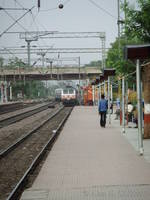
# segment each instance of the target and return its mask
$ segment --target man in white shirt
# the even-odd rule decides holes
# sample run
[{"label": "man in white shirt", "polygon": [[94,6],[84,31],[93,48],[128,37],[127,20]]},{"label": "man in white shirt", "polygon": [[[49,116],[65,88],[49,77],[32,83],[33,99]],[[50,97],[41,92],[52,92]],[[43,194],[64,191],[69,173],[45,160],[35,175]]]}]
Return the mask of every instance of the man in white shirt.
[{"label": "man in white shirt", "polygon": [[128,121],[131,122],[132,122],[133,108],[133,104],[132,106],[131,102],[128,102]]}]

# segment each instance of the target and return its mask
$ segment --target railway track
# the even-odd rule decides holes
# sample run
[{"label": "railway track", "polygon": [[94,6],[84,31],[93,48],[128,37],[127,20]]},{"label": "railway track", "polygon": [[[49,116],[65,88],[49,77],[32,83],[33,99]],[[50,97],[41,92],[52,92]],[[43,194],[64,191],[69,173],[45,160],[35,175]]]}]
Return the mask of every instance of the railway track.
[{"label": "railway track", "polygon": [[0,184],[0,199],[3,200],[17,200],[20,192],[23,188],[28,176],[31,172],[38,164],[42,158],[47,149],[50,144],[50,147],[53,143],[59,131],[63,125],[70,113],[72,109],[73,108],[66,107],[62,107],[56,112],[51,116],[42,122],[38,127],[34,128],[28,136],[24,138],[20,138],[20,140],[16,141],[16,144],[12,144],[8,149],[8,150],[1,152],[0,167],[0,177],[1,175]]},{"label": "railway track", "polygon": [[3,150],[0,150],[0,160],[3,156],[4,158],[9,152],[13,150],[20,144],[29,137],[43,126],[44,126],[45,122],[46,123],[54,117],[61,111],[63,107],[58,108],[49,118],[48,118],[43,121],[36,127],[35,127],[24,135],[17,139],[7,147],[5,149],[3,146]]},{"label": "railway track", "polygon": [[0,115],[7,114],[5,113],[10,113],[14,111],[22,109],[36,105],[41,103],[43,102],[38,101],[40,102],[32,102],[28,103],[24,102],[19,102],[7,104],[4,104],[0,105]]},{"label": "railway track", "polygon": [[9,104],[0,105],[0,115],[3,114],[14,111],[20,109],[24,108],[23,107],[23,102],[19,102],[15,103]]},{"label": "railway track", "polygon": [[51,102],[47,104],[39,107],[38,108],[34,108],[33,110],[26,111],[22,113],[16,114],[12,116],[10,116],[6,118],[0,120],[0,128],[2,128],[9,125],[17,122],[33,115],[43,111],[51,107],[54,107],[56,103],[57,102]]}]

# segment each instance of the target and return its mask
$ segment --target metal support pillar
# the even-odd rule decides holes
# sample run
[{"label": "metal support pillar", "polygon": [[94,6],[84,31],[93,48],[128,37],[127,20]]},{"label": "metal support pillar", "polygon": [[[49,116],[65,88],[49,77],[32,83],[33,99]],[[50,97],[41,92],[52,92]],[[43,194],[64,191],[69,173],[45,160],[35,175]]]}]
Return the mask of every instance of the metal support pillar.
[{"label": "metal support pillar", "polygon": [[111,100],[113,104],[113,88],[111,83]]},{"label": "metal support pillar", "polygon": [[[31,64],[30,53],[30,44],[32,40],[25,39],[27,40],[25,40],[27,43],[27,47],[28,61],[28,66],[30,69]],[[29,85],[29,95],[31,98],[31,92],[32,94],[31,90],[31,86],[32,82],[30,80]]]},{"label": "metal support pillar", "polygon": [[80,57],[77,59],[79,59],[78,63],[79,62],[78,64],[79,66],[79,88],[80,86],[80,80],[81,78],[80,73]]},{"label": "metal support pillar", "polygon": [[105,36],[103,37],[101,37],[101,43],[102,41],[101,45],[102,43],[102,68],[104,71],[105,67],[105,64],[106,66],[105,61]]},{"label": "metal support pillar", "polygon": [[31,41],[30,40],[26,40],[27,44],[27,48],[28,62],[28,66],[29,68],[31,63],[29,62],[31,62],[30,55],[30,45]]},{"label": "metal support pillar", "polygon": [[51,75],[51,80],[52,78],[52,67],[53,61],[50,61],[50,65]]},{"label": "metal support pillar", "polygon": [[108,112],[109,118],[108,116],[109,120],[109,124],[111,124],[111,120],[110,107],[110,76],[108,76]]},{"label": "metal support pillar", "polygon": [[99,108],[99,104],[101,97],[101,84],[99,82],[99,86],[98,90],[99,88],[98,93],[98,106]]},{"label": "metal support pillar", "polygon": [[137,91],[137,95],[138,111],[138,137],[139,151],[140,155],[143,155],[144,151],[143,145],[143,141],[142,126],[142,98],[141,83],[141,77],[140,62],[138,58],[136,65],[136,77]]},{"label": "metal support pillar", "polygon": [[99,102],[101,99],[101,92],[102,94],[101,89],[102,87],[100,83],[99,85]]},{"label": "metal support pillar", "polygon": [[80,81],[81,77],[80,76],[80,57],[78,57],[78,61],[79,73],[79,105],[81,105],[81,86],[80,83],[81,85]]},{"label": "metal support pillar", "polygon": [[125,134],[125,80],[123,76],[122,81],[122,133]]},{"label": "metal support pillar", "polygon": [[5,82],[4,89],[5,98],[5,102],[8,102],[8,98],[7,89],[7,82]]},{"label": "metal support pillar", "polygon": [[59,68],[57,66],[57,80],[59,80]]},{"label": "metal support pillar", "polygon": [[44,67],[44,58],[45,54],[43,54],[45,53],[41,54],[42,58],[42,67]]},{"label": "metal support pillar", "polygon": [[120,0],[117,0],[118,14],[118,20],[117,22],[118,26],[118,44],[119,58],[120,56]]},{"label": "metal support pillar", "polygon": [[25,76],[25,74],[23,77],[23,82],[25,87],[26,82]]},{"label": "metal support pillar", "polygon": [[106,84],[104,80],[104,95],[106,98]]},{"label": "metal support pillar", "polygon": [[27,48],[28,62],[28,67],[30,67],[31,63],[31,61],[30,54],[31,56],[30,51],[30,43],[33,41],[37,41],[38,40],[37,36],[36,38],[25,38],[25,40],[27,43]]},{"label": "metal support pillar", "polygon": [[127,123],[128,125],[128,81],[126,81],[126,113]]},{"label": "metal support pillar", "polygon": [[99,86],[99,100],[101,100],[101,83]]},{"label": "metal support pillar", "polygon": [[113,86],[111,82],[111,99],[112,107],[111,114],[113,114]]}]

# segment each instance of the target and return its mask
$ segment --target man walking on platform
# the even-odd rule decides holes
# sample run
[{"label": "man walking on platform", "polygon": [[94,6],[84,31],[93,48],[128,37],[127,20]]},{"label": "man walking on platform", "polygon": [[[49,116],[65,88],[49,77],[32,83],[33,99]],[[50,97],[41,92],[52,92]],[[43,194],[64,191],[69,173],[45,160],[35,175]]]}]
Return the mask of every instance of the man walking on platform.
[{"label": "man walking on platform", "polygon": [[101,127],[105,127],[106,121],[106,114],[108,107],[108,103],[104,96],[104,94],[101,95],[101,100],[99,102],[99,108],[98,109],[100,116],[101,114],[100,119],[100,123]]}]

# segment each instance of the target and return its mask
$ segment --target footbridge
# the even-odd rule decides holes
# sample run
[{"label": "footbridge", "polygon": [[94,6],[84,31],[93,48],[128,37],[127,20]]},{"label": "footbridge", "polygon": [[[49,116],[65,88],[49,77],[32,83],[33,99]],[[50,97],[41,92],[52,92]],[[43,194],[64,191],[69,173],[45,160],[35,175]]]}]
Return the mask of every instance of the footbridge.
[{"label": "footbridge", "polygon": [[93,66],[79,67],[68,66],[64,67],[53,66],[53,68],[48,67],[44,67],[24,68],[16,67],[16,69],[0,69],[0,79],[3,80],[7,81],[20,80],[77,80],[90,79],[94,79],[102,73],[100,66],[94,67]]}]

